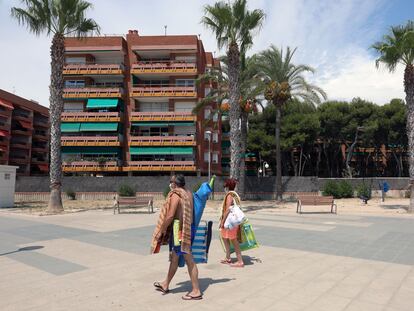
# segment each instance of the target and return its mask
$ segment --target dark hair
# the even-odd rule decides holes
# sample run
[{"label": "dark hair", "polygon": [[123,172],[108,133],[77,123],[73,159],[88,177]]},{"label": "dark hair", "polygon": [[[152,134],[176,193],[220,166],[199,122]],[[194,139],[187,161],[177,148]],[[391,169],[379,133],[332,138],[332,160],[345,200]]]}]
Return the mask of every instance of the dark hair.
[{"label": "dark hair", "polygon": [[175,175],[175,184],[179,187],[184,187],[185,185],[185,179],[184,175],[180,174],[176,174],[178,175]]},{"label": "dark hair", "polygon": [[227,179],[226,179],[224,183],[224,187],[230,189],[228,190],[232,191],[234,190],[236,186],[238,181],[236,181],[238,180],[233,178],[229,178]]}]

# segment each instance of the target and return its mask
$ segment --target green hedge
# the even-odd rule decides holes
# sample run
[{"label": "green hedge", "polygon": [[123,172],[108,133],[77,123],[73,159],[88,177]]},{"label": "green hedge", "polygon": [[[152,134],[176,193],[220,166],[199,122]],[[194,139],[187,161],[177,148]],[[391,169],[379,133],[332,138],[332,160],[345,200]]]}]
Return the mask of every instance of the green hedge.
[{"label": "green hedge", "polygon": [[352,185],[348,182],[344,180],[343,180],[339,182],[331,181],[327,181],[324,186],[322,192],[323,196],[332,196],[337,199],[342,198],[352,198],[353,196],[354,191]]}]

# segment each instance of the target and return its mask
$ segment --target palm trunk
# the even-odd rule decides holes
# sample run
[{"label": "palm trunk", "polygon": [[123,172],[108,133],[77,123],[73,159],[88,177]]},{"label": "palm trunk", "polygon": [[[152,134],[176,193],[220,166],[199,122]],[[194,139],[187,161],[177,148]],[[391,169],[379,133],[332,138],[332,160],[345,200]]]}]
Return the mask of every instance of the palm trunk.
[{"label": "palm trunk", "polygon": [[61,134],[60,121],[63,108],[63,91],[64,83],[63,79],[64,53],[64,36],[60,34],[55,34],[52,41],[51,52],[51,73],[50,96],[50,200],[47,208],[47,212],[54,213],[63,211],[63,207],[61,197],[61,181],[62,177],[61,156]]},{"label": "palm trunk", "polygon": [[230,177],[238,179],[240,178],[241,141],[240,118],[241,109],[239,103],[240,95],[239,85],[240,65],[240,53],[236,43],[231,43],[227,55],[228,56],[229,86],[229,95],[230,109],[229,114],[230,132],[231,152]]},{"label": "palm trunk", "polygon": [[248,120],[248,113],[242,110],[241,115],[241,155],[245,155],[240,158],[240,175],[238,188],[238,192],[242,200],[245,198],[245,181],[246,177],[245,162],[245,157],[247,146],[247,134],[248,128],[247,130]]},{"label": "palm trunk", "polygon": [[276,106],[275,134],[276,142],[276,200],[278,201],[282,200],[282,178],[281,159],[280,140],[281,118],[281,104],[279,103],[274,103]]},{"label": "palm trunk", "polygon": [[407,112],[407,134],[408,138],[409,160],[409,173],[411,189],[410,204],[408,210],[409,213],[414,213],[414,66],[411,64],[406,66],[404,76],[404,84],[406,96]]}]

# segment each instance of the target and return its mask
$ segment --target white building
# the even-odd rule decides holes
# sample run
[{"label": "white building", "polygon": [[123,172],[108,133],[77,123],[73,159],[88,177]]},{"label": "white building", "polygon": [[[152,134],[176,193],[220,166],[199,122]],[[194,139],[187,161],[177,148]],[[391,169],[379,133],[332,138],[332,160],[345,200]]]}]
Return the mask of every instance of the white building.
[{"label": "white building", "polygon": [[16,176],[16,169],[19,167],[4,165],[0,165],[0,208],[9,207],[13,207],[14,205],[15,184]]}]

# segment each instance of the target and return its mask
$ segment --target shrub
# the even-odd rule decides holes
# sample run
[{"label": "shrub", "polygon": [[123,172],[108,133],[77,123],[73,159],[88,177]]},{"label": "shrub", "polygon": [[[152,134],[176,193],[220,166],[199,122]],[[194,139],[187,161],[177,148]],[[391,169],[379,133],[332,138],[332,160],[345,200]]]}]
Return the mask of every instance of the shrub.
[{"label": "shrub", "polygon": [[332,196],[335,198],[340,198],[340,190],[338,185],[339,184],[334,181],[328,180],[325,184],[322,192],[323,196]]},{"label": "shrub", "polygon": [[170,191],[171,190],[169,186],[167,186],[163,192],[164,199],[165,198],[168,196],[168,195]]},{"label": "shrub", "polygon": [[68,189],[67,191],[66,189],[66,195],[70,198],[68,199],[75,200],[76,198],[76,194],[72,189]]},{"label": "shrub", "polygon": [[365,197],[369,199],[371,199],[371,190],[369,186],[364,183],[362,183],[357,186],[357,195],[360,199],[360,197]]},{"label": "shrub", "polygon": [[344,180],[341,180],[338,185],[339,193],[339,197],[342,198],[352,198],[354,194],[354,191],[352,185],[348,182]]},{"label": "shrub", "polygon": [[404,196],[406,198],[410,198],[411,196],[411,190],[409,189],[405,191]]},{"label": "shrub", "polygon": [[133,188],[126,184],[122,184],[119,188],[118,192],[119,196],[135,196],[136,193],[135,192]]}]

